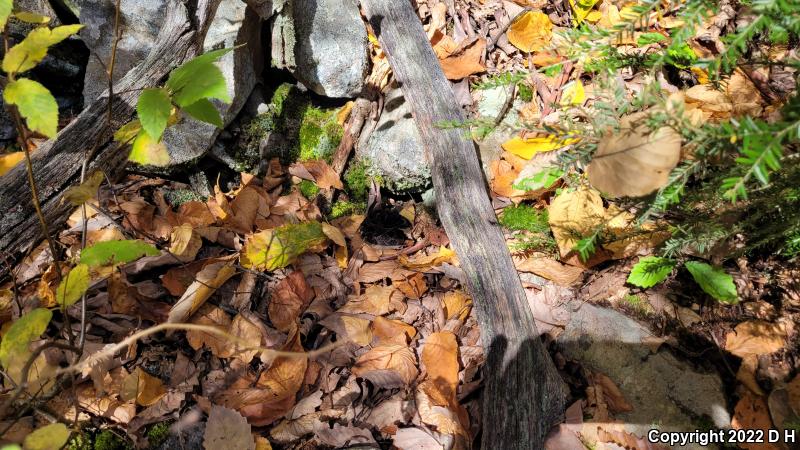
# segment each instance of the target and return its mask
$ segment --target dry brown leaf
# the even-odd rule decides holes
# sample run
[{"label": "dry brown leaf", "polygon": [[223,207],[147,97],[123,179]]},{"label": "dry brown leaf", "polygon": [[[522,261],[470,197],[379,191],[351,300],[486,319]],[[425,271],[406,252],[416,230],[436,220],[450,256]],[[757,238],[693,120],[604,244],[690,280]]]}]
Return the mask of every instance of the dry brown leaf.
[{"label": "dry brown leaf", "polygon": [[590,381],[596,388],[600,387],[604,396],[605,402],[610,412],[617,413],[628,412],[633,411],[633,406],[627,401],[619,387],[607,376],[601,373],[591,373]]},{"label": "dry brown leaf", "polygon": [[190,285],[194,282],[198,272],[203,269],[203,267],[216,261],[215,259],[205,259],[196,261],[180,266],[169,269],[161,278],[163,286],[168,290],[171,295],[178,297],[182,296],[186,291]]},{"label": "dry brown leaf", "polygon": [[314,296],[314,292],[307,283],[304,274],[299,270],[291,273],[277,284],[272,294],[272,297],[268,307],[268,313],[270,320],[277,329],[284,332],[288,332],[294,327],[303,311],[307,308]]},{"label": "dry brown leaf", "polygon": [[252,232],[257,216],[258,218],[259,205],[263,200],[256,189],[250,186],[244,186],[230,205],[232,215],[228,218],[227,225],[234,231],[241,234],[246,234]]},{"label": "dry brown leaf", "polygon": [[204,227],[216,224],[216,219],[214,215],[207,204],[199,201],[188,201],[179,206],[177,213],[167,212],[167,219],[171,225],[176,226],[187,223],[195,227]]},{"label": "dry brown leaf", "polygon": [[343,314],[337,312],[326,317],[319,323],[337,334],[337,339],[348,339],[362,346],[369,345],[372,341],[373,337],[373,333],[370,326],[372,321],[364,318]]},{"label": "dry brown leaf", "polygon": [[[186,331],[186,338],[192,348],[198,350],[205,346],[216,356],[224,358],[230,357],[232,353],[232,344],[227,337],[219,334],[193,330]],[[228,332],[231,325],[231,320],[229,315],[220,308],[210,304],[205,304],[192,317],[190,323],[198,325],[210,326],[218,329],[222,332]]]},{"label": "dry brown leaf", "polygon": [[194,260],[202,245],[202,240],[200,236],[190,224],[184,224],[173,228],[170,238],[170,246],[169,251],[174,255],[182,262],[188,262]]},{"label": "dry brown leaf", "polygon": [[415,355],[407,345],[381,345],[372,349],[358,358],[355,365],[352,369],[353,374],[370,380],[377,386],[385,388],[399,387],[410,384],[417,378],[418,372]]},{"label": "dry brown leaf", "polygon": [[428,290],[427,282],[423,273],[416,273],[407,279],[393,285],[409,298],[416,299],[420,299]]},{"label": "dry brown leaf", "polygon": [[[731,427],[738,430],[742,429],[751,430],[763,430],[765,437],[768,433],[768,430],[774,428],[769,413],[767,404],[763,397],[757,396],[747,390],[742,390],[742,395],[734,410],[734,414],[731,423]],[[745,449],[762,450],[777,450],[781,448],[766,442],[759,444],[753,444],[739,443],[740,447]]]},{"label": "dry brown leaf", "polygon": [[231,409],[216,405],[212,405],[209,415],[203,438],[203,445],[206,450],[216,450],[220,449],[233,450],[256,450],[256,445],[251,432],[251,426],[244,417],[236,411]]},{"label": "dry brown leaf", "polygon": [[587,169],[588,178],[592,186],[604,193],[618,197],[639,197],[648,195],[667,184],[670,172],[678,165],[681,153],[681,136],[670,127],[663,127],[654,132],[646,125],[647,112],[641,112],[624,117],[620,122],[620,129],[609,133],[600,141],[597,151]]},{"label": "dry brown leaf", "polygon": [[544,257],[532,257],[525,259],[515,259],[515,265],[518,271],[532,273],[553,281],[562,286],[570,286],[580,279],[584,271],[582,268],[573,266],[564,265],[552,259]]},{"label": "dry brown leaf", "polygon": [[766,322],[766,321],[755,320],[741,323],[735,327],[734,331],[728,333],[726,340],[726,350],[735,355],[744,358],[750,355],[760,355],[772,353],[784,347],[786,343],[787,331],[784,324]]},{"label": "dry brown leaf", "polygon": [[77,390],[77,401],[79,406],[87,412],[97,416],[106,418],[121,424],[127,424],[136,416],[136,407],[134,401],[122,402],[108,395],[100,395],[91,384],[85,384]]},{"label": "dry brown leaf", "polygon": [[136,403],[142,406],[149,406],[154,404],[162,398],[166,393],[166,389],[161,379],[155,377],[138,367],[123,380],[120,394],[120,398],[124,401],[129,401],[135,399]]},{"label": "dry brown leaf", "polygon": [[[426,379],[431,382],[433,387],[445,398],[449,400],[455,398],[456,388],[458,384],[458,373],[459,369],[458,358],[458,344],[455,335],[448,331],[432,333],[426,338],[422,349],[421,358],[427,374]],[[440,406],[445,406],[449,403],[440,403],[433,401]]]},{"label": "dry brown leaf", "polygon": [[332,241],[337,245],[342,247],[346,247],[347,243],[344,235],[340,229],[332,225],[323,222],[322,227],[323,233]]},{"label": "dry brown leaf", "polygon": [[386,345],[390,344],[403,345],[407,345],[410,339],[416,335],[416,329],[410,325],[398,320],[388,319],[378,315],[370,325],[371,332],[376,345]]},{"label": "dry brown leaf", "polygon": [[391,311],[392,297],[397,292],[394,286],[389,286],[371,285],[366,289],[362,295],[347,302],[338,312],[356,314],[361,313],[370,314],[378,316],[387,314]]},{"label": "dry brown leaf", "polygon": [[289,168],[289,173],[302,179],[312,181],[321,189],[327,189],[334,188],[340,190],[344,189],[343,183],[338,175],[330,166],[327,162],[320,160],[313,160],[296,163]]},{"label": "dry brown leaf", "polygon": [[790,405],[793,411],[800,417],[800,375],[797,375],[791,382],[787,384],[786,389],[788,396]]},{"label": "dry brown leaf", "polygon": [[486,69],[484,65],[481,61],[485,53],[486,47],[486,40],[482,38],[478,38],[470,42],[464,43],[445,57],[440,59],[440,64],[445,75],[450,80],[459,80],[473,74],[484,72]]},{"label": "dry brown leaf", "polygon": [[239,359],[245,363],[250,363],[259,352],[256,348],[261,346],[262,338],[262,328],[245,315],[240,313],[235,316],[231,322],[228,333],[238,338],[239,342],[230,342],[231,351],[230,356]]},{"label": "dry brown leaf", "polygon": [[[295,396],[302,385],[307,365],[307,358],[297,357],[279,356],[274,360],[269,369],[262,373],[256,382],[250,376],[239,379],[227,389],[215,396],[212,400],[217,404],[239,411],[252,425],[259,426],[269,425],[289,411],[295,405]],[[296,352],[303,352],[299,334],[296,330],[288,339],[282,350]]]},{"label": "dry brown leaf", "polygon": [[471,298],[462,290],[447,291],[443,298],[445,319],[448,320],[458,317],[466,318],[472,304]]},{"label": "dry brown leaf", "polygon": [[168,323],[179,323],[184,322],[208,300],[214,292],[236,273],[236,269],[227,262],[217,262],[205,266],[201,271],[197,273],[196,279],[187,289],[182,296],[175,304],[170,311],[168,319]]}]

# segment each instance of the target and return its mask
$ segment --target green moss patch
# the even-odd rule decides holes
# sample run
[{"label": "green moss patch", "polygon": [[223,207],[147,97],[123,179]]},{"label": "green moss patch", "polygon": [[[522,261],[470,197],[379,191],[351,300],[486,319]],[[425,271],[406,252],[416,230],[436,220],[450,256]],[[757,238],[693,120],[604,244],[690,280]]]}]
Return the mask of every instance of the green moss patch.
[{"label": "green moss patch", "polygon": [[332,220],[350,215],[363,213],[366,209],[366,203],[362,202],[341,201],[337,201],[332,207],[327,219]]},{"label": "green moss patch", "polygon": [[504,209],[500,218],[501,225],[510,230],[517,231],[528,231],[536,233],[549,233],[548,214],[546,210],[539,210],[529,205],[522,204],[515,206],[511,206]]},{"label": "green moss patch", "polygon": [[301,194],[305,197],[310,200],[314,198],[319,193],[320,189],[314,182],[307,180],[302,180],[297,186]]}]

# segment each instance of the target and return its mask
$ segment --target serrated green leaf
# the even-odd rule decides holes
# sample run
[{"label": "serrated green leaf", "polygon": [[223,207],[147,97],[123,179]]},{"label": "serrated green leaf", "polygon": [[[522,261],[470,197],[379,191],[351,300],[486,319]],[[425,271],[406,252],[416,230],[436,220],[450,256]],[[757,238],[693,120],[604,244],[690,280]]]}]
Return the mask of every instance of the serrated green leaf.
[{"label": "serrated green leaf", "polygon": [[19,359],[20,357],[29,354],[28,347],[33,340],[38,338],[46,329],[52,317],[52,313],[49,309],[43,308],[37,308],[23,315],[15,322],[11,326],[5,334],[0,342],[0,363],[6,370],[14,359]]},{"label": "serrated green leaf", "polygon": [[210,65],[226,54],[233,50],[233,48],[226,48],[205,53],[189,61],[172,71],[166,85],[173,93],[180,91],[188,84],[193,82],[193,78],[197,72],[200,72],[206,65]]},{"label": "serrated green leaf", "polygon": [[663,281],[672,271],[676,265],[676,261],[666,258],[651,256],[640,258],[638,263],[633,267],[629,276],[627,282],[636,286],[644,288],[649,288]]},{"label": "serrated green leaf", "polygon": [[224,125],[222,118],[218,110],[210,100],[206,99],[201,99],[196,102],[188,106],[182,108],[185,112],[195,119],[204,122],[214,125],[221,129]]},{"label": "serrated green leaf", "polygon": [[155,141],[159,141],[165,129],[172,110],[172,105],[169,93],[166,89],[145,89],[140,96],[137,105],[137,111],[141,125],[148,135]]},{"label": "serrated green leaf", "polygon": [[735,304],[739,302],[737,290],[732,277],[720,268],[715,268],[708,264],[695,261],[690,261],[684,264],[699,286],[708,294],[717,300],[724,303],[731,304]]},{"label": "serrated green leaf", "polygon": [[144,256],[154,256],[160,253],[154,246],[139,240],[120,240],[118,241],[111,241],[99,242],[91,246],[85,248],[81,253],[80,262],[91,267],[122,264],[131,262]]},{"label": "serrated green leaf", "polygon": [[71,306],[77,302],[89,288],[90,279],[88,266],[84,264],[79,264],[71,270],[68,274],[64,276],[56,291],[56,302],[64,308]]},{"label": "serrated green leaf", "polygon": [[247,237],[239,259],[243,267],[255,270],[270,271],[285,267],[292,263],[295,259],[310,249],[327,241],[327,237],[320,222],[311,222],[285,225],[271,230],[265,230]]},{"label": "serrated green leaf", "polygon": [[60,450],[67,442],[72,432],[63,423],[54,423],[37,429],[24,438],[23,445],[25,450]]},{"label": "serrated green leaf", "polygon": [[32,30],[23,41],[11,48],[4,57],[2,63],[2,69],[8,73],[17,73],[24,72],[31,69],[37,65],[47,54],[49,47],[60,42],[79,31],[84,25],[66,25],[53,28],[42,27]]},{"label": "serrated green leaf", "polygon": [[144,165],[165,166],[169,164],[171,160],[169,153],[163,141],[157,141],[151,138],[144,130],[140,130],[136,138],[133,143],[131,152],[129,156],[129,160],[136,163]]},{"label": "serrated green leaf", "polygon": [[3,93],[5,103],[16,105],[21,116],[26,119],[28,128],[49,138],[53,137],[57,134],[58,124],[58,104],[48,89],[36,81],[21,78],[8,83]]},{"label": "serrated green leaf", "polygon": [[18,11],[13,14],[14,17],[19,20],[27,23],[40,25],[43,24],[48,24],[51,20],[51,18],[43,15],[31,12],[25,11]]},{"label": "serrated green leaf", "polygon": [[551,187],[564,175],[564,171],[557,167],[550,167],[542,170],[543,171],[538,172],[531,177],[523,179],[513,185],[512,188],[527,191],[532,191],[542,189],[547,189]]},{"label": "serrated green leaf", "polygon": [[228,92],[225,78],[220,69],[212,63],[208,63],[197,67],[197,71],[193,75],[191,82],[184,85],[180,90],[174,91],[174,99],[176,104],[182,108],[195,103],[201,99],[217,99],[227,103],[231,101]]},{"label": "serrated green leaf", "polygon": [[5,28],[7,21],[13,10],[13,0],[0,0],[0,30],[3,30]]}]

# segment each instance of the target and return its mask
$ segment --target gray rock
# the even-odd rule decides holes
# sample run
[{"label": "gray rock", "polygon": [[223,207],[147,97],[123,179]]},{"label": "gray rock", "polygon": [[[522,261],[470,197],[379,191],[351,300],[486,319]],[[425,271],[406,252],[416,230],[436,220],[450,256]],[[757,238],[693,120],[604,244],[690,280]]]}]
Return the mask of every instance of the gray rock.
[{"label": "gray rock", "polygon": [[[219,60],[218,64],[226,80],[229,94],[232,100],[231,105],[214,101],[226,126],[230,124],[245,104],[256,83],[263,66],[263,50],[261,46],[261,32],[260,17],[241,0],[223,0],[216,13],[204,42],[204,52],[247,44],[227,54]],[[171,156],[173,164],[179,164],[194,160],[205,154],[211,147],[220,130],[212,125],[186,118],[180,123],[165,132],[164,139]]]},{"label": "gray rock", "polygon": [[[85,25],[80,35],[92,54],[87,65],[84,86],[84,99],[87,104],[91,103],[107,89],[107,78],[105,66],[110,59],[114,37],[115,11],[115,2],[108,0],[71,0],[72,10],[78,12],[81,24]],[[147,56],[153,45],[164,20],[167,2],[160,0],[122,0],[120,17],[122,37],[117,46],[115,69],[115,79],[120,79]]]},{"label": "gray rock", "polygon": [[[557,339],[567,358],[576,360],[590,369],[598,371],[610,377],[619,387],[633,408],[631,412],[614,415],[624,424],[627,431],[642,437],[654,427],[662,431],[685,431],[703,428],[701,424],[710,421],[714,428],[729,428],[731,418],[727,408],[721,380],[716,373],[706,373],[677,358],[667,351],[653,352],[643,343],[652,338],[651,332],[637,322],[613,310],[601,308],[585,303],[573,303],[574,312],[564,331]],[[709,448],[696,446],[687,448]]]},{"label": "gray rock", "polygon": [[424,192],[431,184],[431,174],[421,137],[412,116],[409,104],[404,101],[401,89],[395,88],[387,93],[383,111],[374,129],[367,135],[363,135],[356,149],[357,156],[368,163],[372,175],[380,177],[385,187],[397,192]]},{"label": "gray rock", "polygon": [[[489,168],[492,162],[500,159],[502,152],[502,144],[511,138],[519,129],[518,123],[519,118],[516,110],[525,104],[518,96],[499,125],[490,133],[482,139],[476,140],[484,171],[488,178],[490,173]],[[501,86],[494,88],[480,91],[481,96],[477,106],[479,118],[483,120],[496,121],[510,95],[509,88],[505,86]]]},{"label": "gray rock", "polygon": [[272,60],[275,67],[287,69],[308,88],[317,94],[335,98],[345,98],[354,97],[362,91],[369,67],[367,31],[360,15],[357,0],[289,0],[275,17],[272,28]]}]

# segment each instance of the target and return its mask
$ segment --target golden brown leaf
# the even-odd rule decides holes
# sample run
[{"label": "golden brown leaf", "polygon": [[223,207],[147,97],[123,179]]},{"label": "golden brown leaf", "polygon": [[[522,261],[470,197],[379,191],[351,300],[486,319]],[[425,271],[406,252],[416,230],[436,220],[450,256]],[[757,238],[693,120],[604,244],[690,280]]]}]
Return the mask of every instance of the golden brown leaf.
[{"label": "golden brown leaf", "polygon": [[463,44],[445,57],[440,59],[440,64],[445,75],[450,80],[459,80],[473,74],[484,72],[486,69],[484,65],[481,61],[485,53],[486,47],[486,40],[481,37],[470,42]]},{"label": "golden brown leaf", "polygon": [[301,314],[307,307],[314,297],[314,293],[307,283],[304,274],[300,271],[294,271],[276,285],[275,289],[268,307],[268,313],[270,320],[277,329],[284,332],[287,332],[294,328]]},{"label": "golden brown leaf", "polygon": [[381,345],[395,344],[400,345],[407,345],[410,339],[416,335],[416,329],[410,325],[398,320],[388,319],[378,315],[370,325],[371,332],[376,344]]},{"label": "golden brown leaf", "polygon": [[417,378],[418,372],[415,355],[407,345],[380,345],[372,349],[358,358],[355,365],[351,370],[354,375],[363,377],[368,379],[378,386],[387,388],[392,387],[398,387],[411,384]]},{"label": "golden brown leaf", "polygon": [[424,256],[420,256],[410,259],[405,255],[400,255],[398,258],[399,263],[408,269],[423,270],[446,263],[452,264],[456,257],[455,252],[441,245],[437,252],[433,254]]},{"label": "golden brown leaf", "polygon": [[592,234],[598,226],[604,223],[606,215],[602,199],[597,191],[583,188],[572,192],[564,192],[553,200],[548,209],[548,219],[562,259],[572,252],[579,239]]},{"label": "golden brown leaf", "polygon": [[174,228],[170,237],[171,244],[169,250],[174,255],[182,262],[186,262],[194,260],[202,245],[202,240],[200,236],[190,224],[184,224]]},{"label": "golden brown leaf", "polygon": [[177,323],[184,322],[208,300],[214,292],[237,272],[228,262],[217,262],[206,266],[197,274],[196,279],[187,289],[179,300],[173,306],[170,311],[168,319],[168,323]]},{"label": "golden brown leaf", "polygon": [[138,367],[123,380],[120,394],[120,398],[124,401],[129,401],[135,399],[136,403],[142,406],[149,406],[154,404],[166,394],[166,389],[161,379],[155,377]]},{"label": "golden brown leaf", "polygon": [[[734,414],[731,423],[731,428],[739,430],[743,429],[752,430],[763,430],[765,437],[770,429],[774,428],[770,416],[768,407],[764,398],[755,395],[749,391],[743,389],[741,397],[734,410]],[[739,443],[742,448],[750,450],[778,450],[778,447],[770,443],[753,444]]]},{"label": "golden brown leaf", "polygon": [[517,271],[533,273],[542,277],[553,281],[562,286],[570,286],[580,279],[584,271],[582,268],[573,266],[564,265],[552,259],[544,257],[533,257],[522,260],[516,259],[515,264]]},{"label": "golden brown leaf", "polygon": [[512,23],[507,33],[507,37],[510,43],[524,52],[537,52],[542,50],[550,43],[552,36],[552,23],[547,15],[539,11],[528,11]]}]

